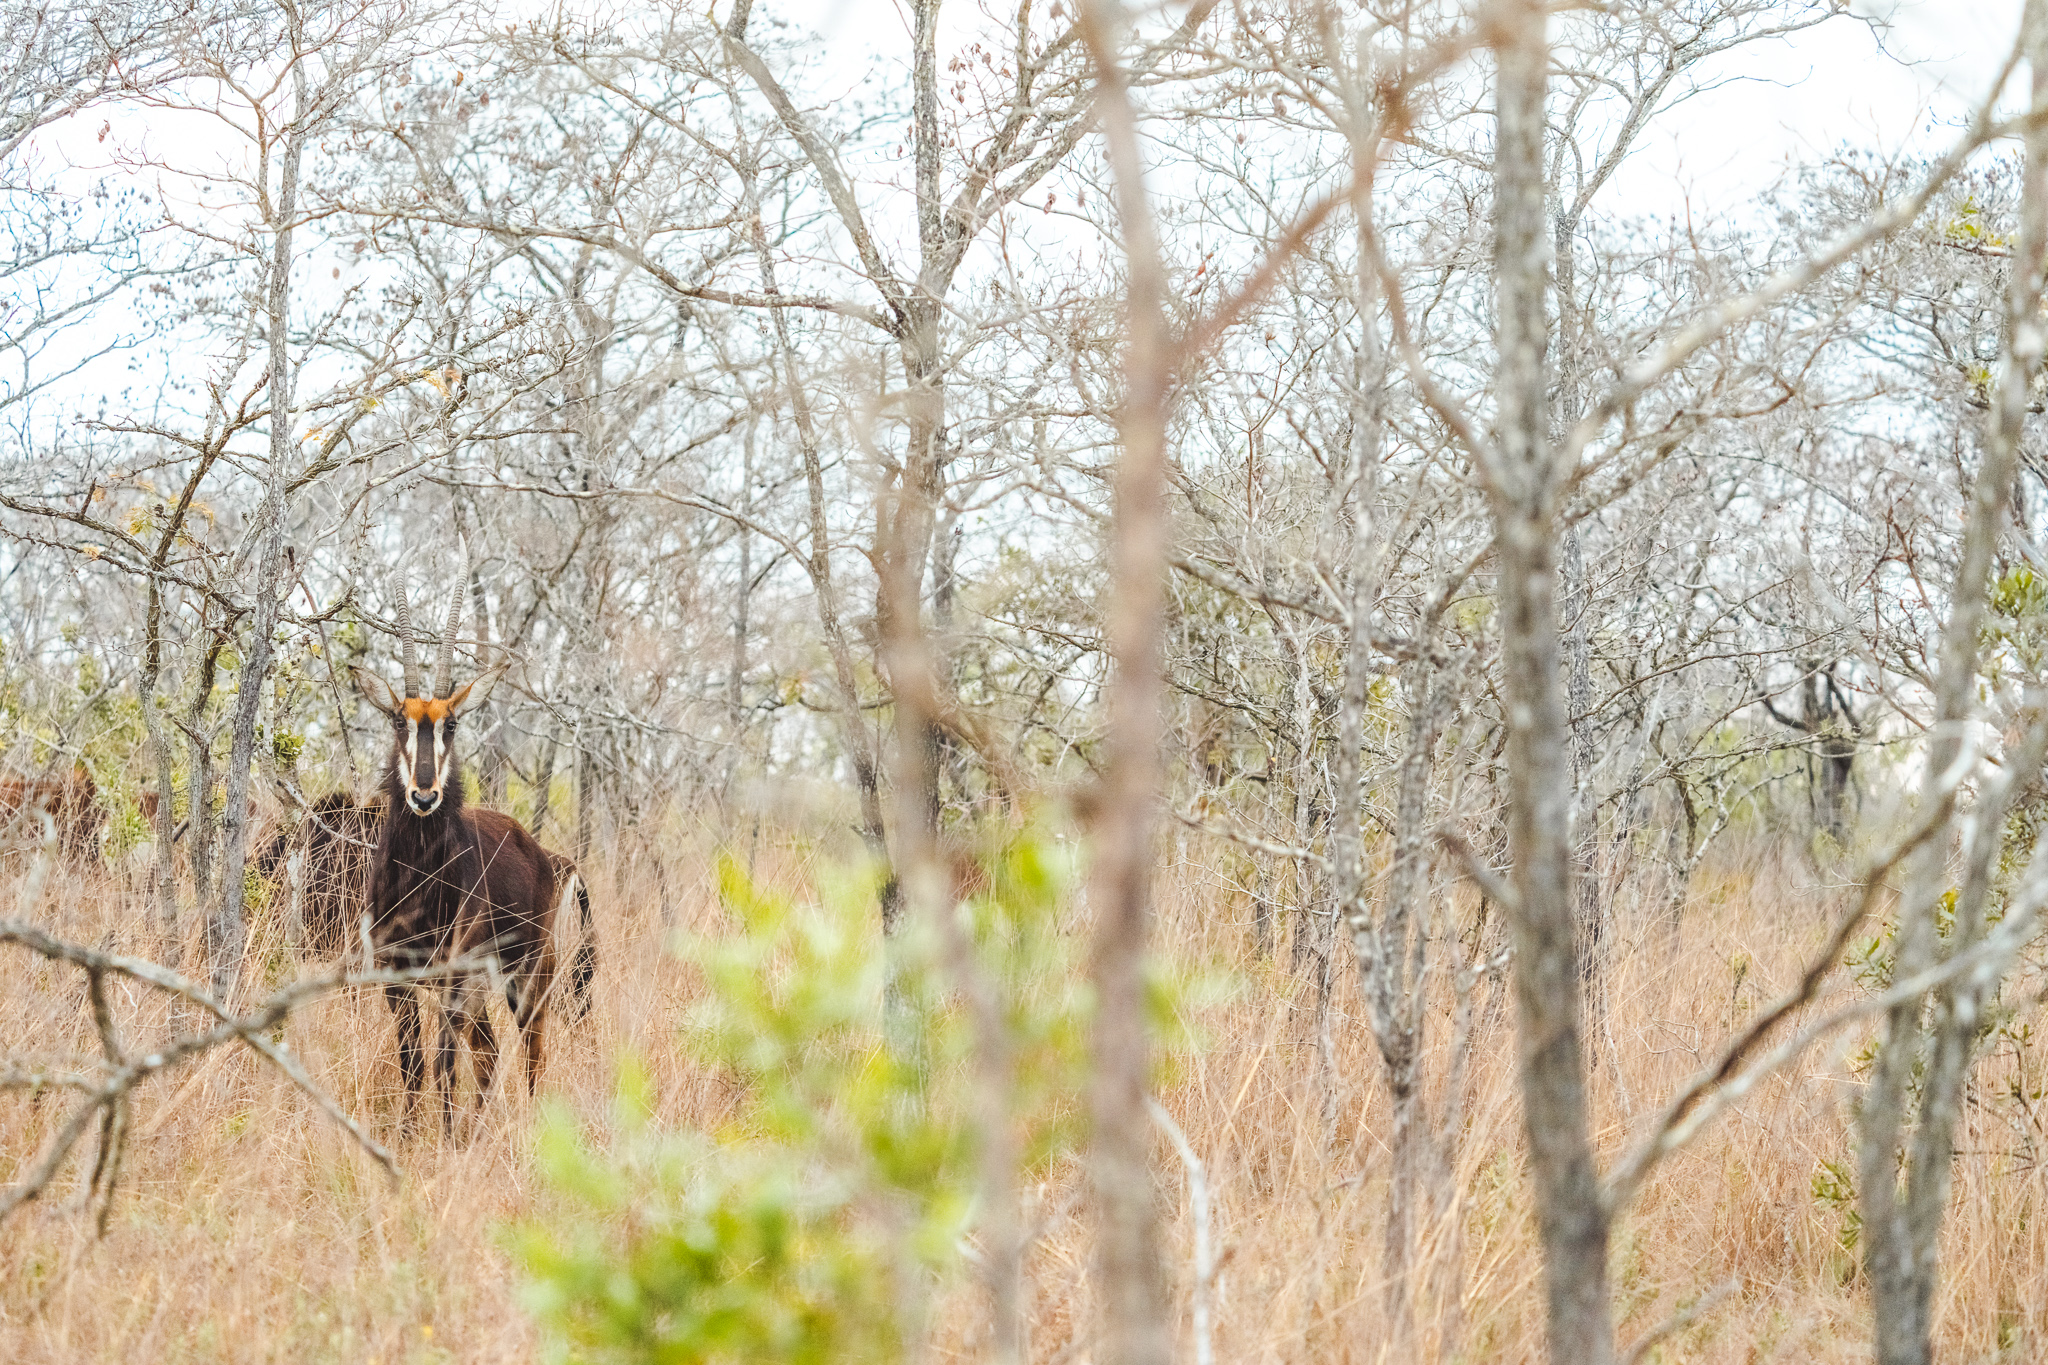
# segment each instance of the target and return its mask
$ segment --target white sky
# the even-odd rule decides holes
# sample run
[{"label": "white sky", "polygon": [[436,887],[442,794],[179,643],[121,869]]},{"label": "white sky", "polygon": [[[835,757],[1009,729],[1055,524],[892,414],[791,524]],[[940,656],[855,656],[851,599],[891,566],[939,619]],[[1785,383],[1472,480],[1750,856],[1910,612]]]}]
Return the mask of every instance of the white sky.
[{"label": "white sky", "polygon": [[[1883,20],[1882,35],[1848,15],[1789,38],[1744,47],[1722,61],[1715,75],[1744,77],[1670,111],[1643,135],[1638,153],[1609,191],[1608,211],[1625,202],[1630,215],[1678,212],[1690,201],[1725,208],[1766,188],[1789,165],[1811,161],[1847,142],[1886,152],[1929,149],[1946,144],[1955,121],[1981,96],[2016,29],[2021,0],[1850,0],[1851,12]],[[783,20],[822,39],[810,53],[817,79],[804,84],[813,92],[860,92],[879,63],[901,70],[908,39],[908,16],[898,0],[761,0],[755,13]],[[50,152],[85,165],[105,162],[92,140],[106,114],[99,111],[39,139]],[[950,0],[942,14],[942,60],[983,24],[982,0]],[[209,142],[205,129],[179,128],[177,138],[189,148],[192,133]]]},{"label": "white sky", "polygon": [[[1747,47],[1723,62],[1719,74],[1746,78],[1692,100],[1651,126],[1638,154],[1607,191],[1610,212],[1622,195],[1631,214],[1680,213],[1688,201],[1724,208],[1767,188],[1789,165],[1811,161],[1847,142],[1888,152],[1925,150],[1946,144],[1952,123],[1981,97],[2016,31],[2021,0],[1851,0],[1853,15],[1882,20],[1884,33],[1848,15],[1791,38]],[[907,44],[908,16],[897,0],[761,0],[761,9],[818,34],[821,88],[858,89],[876,61],[900,63]],[[951,38],[973,29],[980,16],[979,0],[950,0],[942,18]]]},{"label": "white sky", "polygon": [[[1735,214],[1788,170],[1847,144],[1884,153],[1927,153],[1950,143],[1958,120],[1983,94],[2016,29],[2021,0],[1851,0],[1855,14],[1882,20],[1881,30],[1847,15],[1789,38],[1747,46],[1723,58],[1713,77],[1739,77],[1668,112],[1643,135],[1637,153],[1605,188],[1595,214],[1628,217]],[[907,47],[908,18],[898,0],[758,0],[757,13],[819,36],[806,55],[817,65],[802,86],[811,97],[862,94],[879,66],[900,77]],[[61,161],[104,166],[113,146],[174,142],[182,162],[197,169],[196,148],[219,142],[224,158],[247,153],[218,125],[154,114],[136,124],[119,119],[111,146],[101,147],[96,136],[107,114],[96,112],[48,135],[43,148]],[[949,0],[942,14],[941,63],[985,24],[984,3],[1008,9],[1008,0]]]},{"label": "white sky", "polygon": [[1738,50],[1723,70],[1748,77],[1686,103],[1651,128],[1638,160],[1616,191],[1670,197],[1674,211],[1688,199],[1720,207],[1763,190],[1791,164],[1813,161],[1847,142],[1887,153],[1945,148],[1956,134],[1955,123],[1983,97],[2016,33],[2021,0],[1856,0],[1853,13],[1884,20],[1883,32],[1846,15],[1793,37]]},{"label": "white sky", "polygon": [[[1663,114],[1640,138],[1637,153],[1610,184],[1595,211],[1656,218],[1701,208],[1725,212],[1767,188],[1790,166],[1813,161],[1846,143],[1886,153],[1925,152],[1947,145],[1957,120],[1983,93],[2016,29],[2021,0],[1849,0],[1853,14],[1882,20],[1882,33],[1848,14],[1790,38],[1746,46],[1719,60],[1715,78],[1741,77]],[[901,74],[908,41],[908,15],[898,0],[759,0],[756,12],[821,39],[809,52],[814,77],[802,83],[810,94],[861,94],[879,65]],[[148,116],[146,132],[116,111],[114,145],[176,141],[190,166],[192,143],[221,142],[224,159],[244,150],[225,129],[186,120],[174,131],[161,111]],[[104,167],[107,157],[95,137],[107,112],[95,111],[37,139],[61,162]],[[949,0],[942,12],[941,63],[985,24],[983,0]]]}]

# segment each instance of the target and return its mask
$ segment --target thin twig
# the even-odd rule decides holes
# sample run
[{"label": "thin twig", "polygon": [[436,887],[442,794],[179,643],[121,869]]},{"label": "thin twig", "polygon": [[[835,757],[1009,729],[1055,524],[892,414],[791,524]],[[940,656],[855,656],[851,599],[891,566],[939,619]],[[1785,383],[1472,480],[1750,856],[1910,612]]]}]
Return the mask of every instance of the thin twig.
[{"label": "thin twig", "polygon": [[1740,1278],[1732,1276],[1702,1293],[1694,1302],[1682,1308],[1638,1339],[1622,1356],[1623,1365],[1638,1365],[1656,1345],[1690,1326],[1739,1290],[1741,1286]]},{"label": "thin twig", "polygon": [[1513,888],[1492,868],[1483,859],[1461,833],[1448,828],[1438,828],[1434,836],[1459,862],[1466,875],[1478,886],[1485,897],[1512,912],[1518,901]]}]

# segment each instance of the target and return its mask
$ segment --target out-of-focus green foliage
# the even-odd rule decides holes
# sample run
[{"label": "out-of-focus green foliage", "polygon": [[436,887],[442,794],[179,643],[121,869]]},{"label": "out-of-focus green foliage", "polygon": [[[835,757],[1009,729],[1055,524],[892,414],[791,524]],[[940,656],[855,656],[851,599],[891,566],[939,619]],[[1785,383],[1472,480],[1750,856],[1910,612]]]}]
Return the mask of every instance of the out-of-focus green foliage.
[{"label": "out-of-focus green foliage", "polygon": [[2048,658],[2048,585],[2030,568],[2021,564],[1996,577],[1989,586],[1986,618],[1979,632],[1979,647],[1987,684],[1996,688],[2014,673],[2023,679],[2039,677]]},{"label": "out-of-focus green foliage", "polygon": [[687,940],[680,951],[704,973],[705,997],[680,1042],[696,1061],[733,1081],[740,1101],[717,1134],[660,1132],[643,1070],[629,1059],[620,1068],[617,1139],[600,1150],[559,1113],[544,1125],[540,1152],[561,1208],[517,1231],[514,1245],[529,1275],[528,1306],[553,1333],[558,1358],[614,1362],[850,1362],[898,1358],[919,1300],[962,1268],[961,1244],[975,1217],[974,1018],[963,997],[984,990],[1005,1020],[1011,1064],[1003,1082],[1030,1176],[1059,1158],[1077,1138],[1088,997],[1070,935],[1057,923],[1071,871],[1058,845],[1038,834],[1015,837],[985,861],[986,887],[960,903],[952,924],[906,931],[886,947],[875,923],[873,880],[846,877],[815,900],[793,900],[754,884],[730,858],[720,865],[722,897],[735,923],[729,934]]}]

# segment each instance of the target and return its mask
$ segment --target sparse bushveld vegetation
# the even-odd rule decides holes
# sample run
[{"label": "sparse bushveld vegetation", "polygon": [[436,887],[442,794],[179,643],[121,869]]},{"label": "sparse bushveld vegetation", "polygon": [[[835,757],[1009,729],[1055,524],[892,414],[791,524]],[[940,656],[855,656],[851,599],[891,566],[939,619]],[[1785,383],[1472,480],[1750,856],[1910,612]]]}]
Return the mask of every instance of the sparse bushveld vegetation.
[{"label": "sparse bushveld vegetation", "polygon": [[1877,24],[1834,5],[1738,0],[955,4],[904,0],[892,54],[865,65],[770,0],[489,14],[434,2],[81,4],[0,7],[0,429],[0,1360],[1247,1363],[2035,1360],[2048,1350],[2045,1183],[2048,671],[2042,368],[2048,235],[2048,0],[2026,0],[1972,78],[1979,99],[1897,147],[1842,145],[1711,211],[1644,168],[1645,151],[1777,52]]},{"label": "sparse bushveld vegetation", "polygon": [[[666,1236],[695,1237],[732,1320],[687,1329],[740,1342],[766,1318],[830,1337],[834,1359],[881,1352],[898,1319],[873,1285],[889,1186],[848,1132],[887,1107],[879,1086],[828,1118],[807,1106],[820,1093],[847,1099],[844,1046],[879,1021],[874,957],[852,940],[835,945],[818,993],[782,1019],[851,1012],[798,1086],[742,1091],[715,1026],[759,1020],[745,973],[763,939],[720,902],[712,838],[677,826],[668,929],[653,866],[620,854],[595,863],[607,948],[591,1017],[560,1037],[540,1104],[503,1083],[489,1119],[456,1141],[431,1135],[400,1150],[406,1181],[398,1189],[291,1085],[248,1054],[224,1054],[138,1098],[127,1166],[102,1240],[79,1209],[86,1164],[69,1169],[49,1198],[9,1221],[3,1342],[11,1360],[488,1360],[542,1358],[557,1323],[583,1344],[624,1340],[701,1283],[677,1257],[635,1313],[606,1310],[619,1283],[597,1269],[659,1258]],[[1162,859],[1158,933],[1175,947],[1184,1047],[1165,1061],[1158,1094],[1202,1161],[1213,1207],[1215,1358],[1377,1360],[1387,1335],[1383,1265],[1389,1099],[1356,1006],[1338,999],[1335,1124],[1326,1127],[1317,1073],[1313,982],[1249,952],[1250,896],[1219,882],[1223,851],[1195,839]],[[1868,1288],[1857,1267],[1852,1107],[1865,1068],[1866,1029],[1788,1067],[1650,1181],[1616,1232],[1616,1321],[1630,1339],[1711,1295],[1708,1311],[1669,1341],[1667,1360],[1859,1360],[1868,1356]],[[1593,1076],[1595,1130],[1605,1159],[1760,1005],[1788,989],[1844,898],[1794,847],[1762,838],[1726,847],[1694,880],[1680,938],[1632,906],[1609,978],[1614,1053]],[[1957,1359],[2021,1355],[2048,1330],[2042,1307],[2039,977],[2026,977],[1983,1052],[1943,1243],[1942,1351]],[[1421,1234],[1425,1265],[1456,1252],[1464,1268],[1455,1324],[1423,1295],[1426,1359],[1453,1328],[1469,1360],[1541,1357],[1540,1273],[1515,1090],[1512,1012],[1497,974],[1477,987],[1465,1121],[1453,1162],[1457,1212]],[[1020,1166],[1032,1359],[1056,1357],[1090,1321],[1086,1191],[1069,1107]],[[366,991],[295,1013],[288,1040],[342,1105],[388,1136],[401,1102],[387,1011]],[[925,1239],[912,1249],[930,1279],[927,1335],[941,1352],[986,1353],[988,1313],[961,1243]],[[54,1051],[96,1049],[74,979],[31,972],[8,962],[6,1029]],[[1194,1227],[1179,1158],[1163,1133],[1153,1141],[1180,1352],[1191,1358]],[[849,1199],[868,1201],[860,1231],[843,1242],[791,1237],[804,1272],[776,1282],[745,1219],[841,1215]],[[753,879],[769,895],[847,883],[809,841],[763,831]],[[57,924],[91,941],[122,924],[85,882],[52,877]],[[9,1101],[0,1133],[11,1162],[45,1139],[60,1096]],[[916,1170],[957,1197],[975,1181],[970,1152]],[[715,968],[662,950],[677,931],[731,945]],[[1040,1094],[1052,1097],[1076,1051],[1048,1035]],[[1037,1018],[1052,1020],[1075,966],[1052,963]],[[1442,1098],[1444,1007],[1433,1013],[1432,1099]],[[124,1025],[139,1034],[169,1022],[116,996]],[[940,1228],[974,1223],[972,1207],[925,1208]],[[971,1091],[944,1096],[954,1126],[970,1118]],[[801,1098],[805,1108],[773,1120],[758,1105]],[[1052,923],[1071,934],[1079,914],[1069,902]]]}]

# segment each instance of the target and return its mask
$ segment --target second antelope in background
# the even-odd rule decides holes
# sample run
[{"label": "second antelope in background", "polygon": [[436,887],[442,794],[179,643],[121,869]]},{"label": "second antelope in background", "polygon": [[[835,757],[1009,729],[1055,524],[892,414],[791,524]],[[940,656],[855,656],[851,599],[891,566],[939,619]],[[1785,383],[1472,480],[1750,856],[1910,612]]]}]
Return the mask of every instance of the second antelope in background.
[{"label": "second antelope in background", "polygon": [[[482,703],[499,675],[495,670],[456,689],[452,681],[454,637],[464,610],[464,587],[454,589],[430,692],[422,692],[406,586],[401,578],[394,586],[404,674],[402,697],[372,673],[355,669],[356,685],[392,724],[392,747],[386,779],[387,813],[369,866],[368,913],[377,966],[402,969],[464,959],[494,962],[506,981],[506,997],[523,1036],[529,1092],[536,1087],[543,1062],[544,1030],[562,967],[555,944],[557,924],[569,912],[579,917],[565,983],[573,1019],[584,1010],[595,964],[587,890],[572,861],[544,848],[511,815],[466,807],[456,735],[461,715]],[[411,1119],[426,1077],[420,1011],[422,993],[440,1000],[432,1049],[445,1129],[452,1120],[456,1024],[469,1047],[481,1106],[495,1074],[499,1048],[487,1013],[488,979],[480,970],[431,987],[387,986],[387,1001],[396,1016],[407,1120]]]},{"label": "second antelope in background", "polygon": [[295,913],[287,915],[287,925],[294,925],[293,946],[310,958],[331,959],[360,951],[363,917],[367,909],[371,862],[385,817],[381,804],[360,804],[350,792],[329,792],[307,807],[298,822],[279,827],[261,845],[250,863],[257,876],[289,900]]}]

